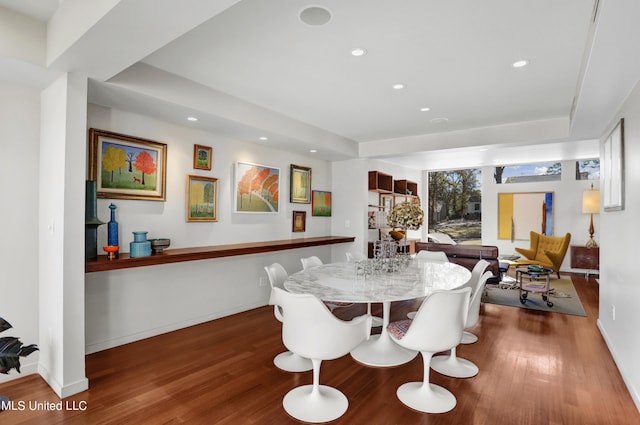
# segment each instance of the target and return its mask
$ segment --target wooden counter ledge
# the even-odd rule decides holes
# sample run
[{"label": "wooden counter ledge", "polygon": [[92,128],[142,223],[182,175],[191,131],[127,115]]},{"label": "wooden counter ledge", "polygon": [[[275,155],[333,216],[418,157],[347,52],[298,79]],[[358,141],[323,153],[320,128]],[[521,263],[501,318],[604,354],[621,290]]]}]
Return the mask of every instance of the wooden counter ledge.
[{"label": "wooden counter ledge", "polygon": [[108,260],[107,255],[101,255],[95,260],[87,260],[85,264],[85,272],[87,273],[146,266],[225,257],[269,252],[325,245],[354,242],[355,237],[330,236],[302,238],[272,241],[266,241],[199,247],[168,249],[159,254],[155,254],[145,257],[130,258],[128,254],[120,254],[118,259]]}]

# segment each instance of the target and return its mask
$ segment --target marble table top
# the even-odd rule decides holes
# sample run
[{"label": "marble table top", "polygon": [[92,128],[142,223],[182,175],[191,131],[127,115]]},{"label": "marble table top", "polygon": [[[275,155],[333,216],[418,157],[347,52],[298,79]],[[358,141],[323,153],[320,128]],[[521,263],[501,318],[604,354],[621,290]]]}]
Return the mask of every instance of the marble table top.
[{"label": "marble table top", "polygon": [[363,303],[370,302],[388,302],[405,300],[428,296],[432,291],[437,289],[446,290],[455,289],[468,281],[471,276],[470,271],[463,267],[449,262],[436,262],[413,259],[399,271],[393,272],[381,272],[370,274],[365,277],[356,273],[356,262],[332,263],[310,268],[293,274],[285,281],[284,285],[287,290],[294,293],[309,293],[324,301],[349,302]]}]

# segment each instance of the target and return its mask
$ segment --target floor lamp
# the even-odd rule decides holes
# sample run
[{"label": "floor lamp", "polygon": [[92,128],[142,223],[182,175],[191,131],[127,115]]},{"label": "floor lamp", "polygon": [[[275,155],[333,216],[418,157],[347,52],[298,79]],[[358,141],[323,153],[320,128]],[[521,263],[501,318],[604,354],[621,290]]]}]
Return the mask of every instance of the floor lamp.
[{"label": "floor lamp", "polygon": [[591,190],[587,190],[583,192],[582,203],[582,213],[586,214],[590,214],[590,218],[589,233],[590,237],[586,245],[589,248],[597,247],[598,246],[593,237],[594,231],[593,218],[593,214],[598,214],[600,209],[600,190],[593,190],[593,184],[591,184]]}]

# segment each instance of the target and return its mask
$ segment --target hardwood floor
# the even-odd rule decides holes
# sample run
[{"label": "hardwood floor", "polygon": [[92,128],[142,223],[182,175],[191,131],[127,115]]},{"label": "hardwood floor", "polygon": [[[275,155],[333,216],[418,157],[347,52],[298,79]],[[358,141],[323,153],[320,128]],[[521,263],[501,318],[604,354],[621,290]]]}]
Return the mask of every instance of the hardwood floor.
[{"label": "hardwood floor", "polygon": [[[631,398],[596,326],[598,311],[598,289],[595,280],[573,274],[572,278],[588,317],[530,311],[519,308],[483,304],[480,322],[473,331],[481,338],[478,343],[458,347],[458,356],[471,360],[479,366],[480,372],[476,377],[465,379],[448,378],[431,371],[431,381],[452,390],[459,403],[450,413],[426,414],[413,411],[401,404],[394,393],[400,384],[422,379],[422,362],[420,356],[407,364],[393,368],[371,368],[360,365],[349,356],[322,363],[321,382],[338,388],[346,394],[350,402],[348,413],[332,423],[347,424],[514,424],[525,425],[554,424],[599,425],[640,424],[640,415]],[[29,403],[59,402],[58,398],[39,376],[32,375],[0,385],[0,393],[8,396],[16,403],[23,401],[26,409],[0,412],[0,424],[11,424],[279,424],[299,424],[284,412],[281,403],[285,393],[296,386],[311,382],[311,373],[289,373],[278,370],[272,363],[273,356],[284,350],[280,336],[281,324],[274,318],[272,308],[268,306],[87,356],[87,373],[90,383],[90,390],[64,400],[62,406],[79,410],[31,410]],[[415,302],[392,304],[392,319],[404,318],[404,314],[416,307]],[[343,318],[365,311],[359,305],[339,312]]]}]

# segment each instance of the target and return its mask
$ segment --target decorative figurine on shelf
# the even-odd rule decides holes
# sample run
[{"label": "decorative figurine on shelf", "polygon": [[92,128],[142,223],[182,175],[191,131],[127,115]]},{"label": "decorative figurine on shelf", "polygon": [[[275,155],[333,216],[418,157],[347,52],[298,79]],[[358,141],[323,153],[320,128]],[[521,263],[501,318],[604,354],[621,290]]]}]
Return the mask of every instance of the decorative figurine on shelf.
[{"label": "decorative figurine on shelf", "polygon": [[103,249],[107,254],[109,260],[112,260],[116,258],[117,253],[119,250],[119,246],[104,246]]},{"label": "decorative figurine on shelf", "polygon": [[[115,211],[117,207],[114,203],[109,205],[110,213],[110,220],[108,223],[108,230],[107,228],[108,236],[108,241],[107,246],[115,247],[119,247],[118,230],[118,224],[115,218]],[[110,257],[110,259],[117,258],[118,256],[118,250],[115,250]]]}]

